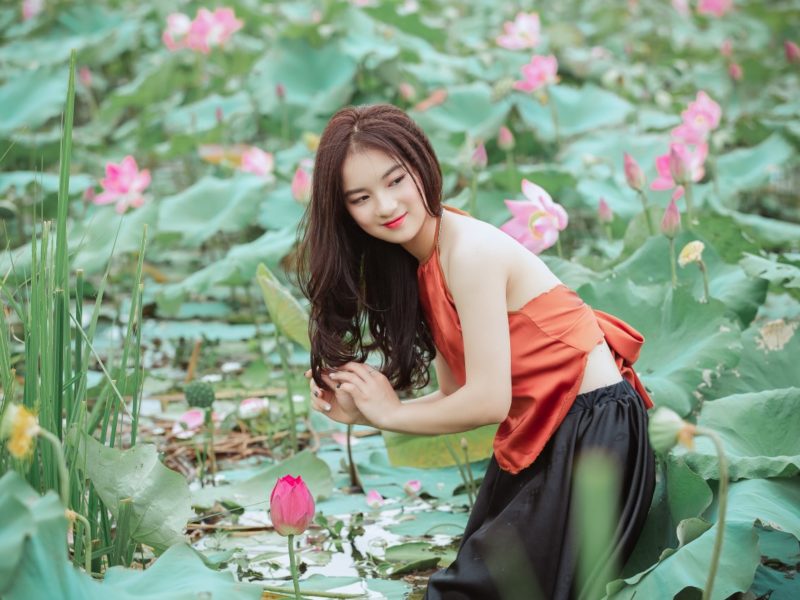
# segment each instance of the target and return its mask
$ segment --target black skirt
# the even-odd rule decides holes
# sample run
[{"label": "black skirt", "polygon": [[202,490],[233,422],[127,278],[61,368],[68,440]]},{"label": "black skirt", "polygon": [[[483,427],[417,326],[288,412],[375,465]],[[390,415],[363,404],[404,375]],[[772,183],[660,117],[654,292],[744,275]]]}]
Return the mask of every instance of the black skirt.
[{"label": "black skirt", "polygon": [[[578,589],[578,547],[580,534],[570,515],[574,463],[584,451],[600,448],[618,466],[619,499],[619,520],[615,529],[614,544],[606,556],[607,564],[591,565],[592,572],[604,572],[612,564],[612,575],[616,575],[630,555],[642,529],[652,500],[655,482],[655,459],[647,435],[648,416],[643,401],[631,385],[624,381],[577,396],[564,420],[533,464],[514,475],[501,469],[493,456],[487,469],[455,560],[450,566],[433,574],[428,583],[425,600],[563,600],[587,597],[586,588]],[[591,589],[598,589],[596,580]]]}]

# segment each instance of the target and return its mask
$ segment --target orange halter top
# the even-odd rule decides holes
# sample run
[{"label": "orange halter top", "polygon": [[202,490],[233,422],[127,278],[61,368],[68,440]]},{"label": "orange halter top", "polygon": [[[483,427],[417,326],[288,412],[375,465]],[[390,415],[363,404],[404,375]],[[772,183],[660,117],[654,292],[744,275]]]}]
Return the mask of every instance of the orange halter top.
[{"label": "orange halter top", "polygon": [[[532,298],[520,310],[508,312],[511,354],[512,400],[508,416],[499,426],[493,443],[495,459],[503,470],[516,473],[533,463],[564,418],[578,394],[589,352],[605,338],[623,377],[631,383],[643,400],[647,409],[654,405],[632,366],[638,357],[644,338],[637,330],[618,318],[590,307],[572,290],[562,283],[545,292]],[[439,216],[436,226],[434,247],[427,259],[419,264],[417,274],[421,304],[438,352],[447,363],[459,385],[466,383],[464,351],[460,322],[453,299],[447,287],[439,259]],[[454,212],[467,213],[446,207]]]}]

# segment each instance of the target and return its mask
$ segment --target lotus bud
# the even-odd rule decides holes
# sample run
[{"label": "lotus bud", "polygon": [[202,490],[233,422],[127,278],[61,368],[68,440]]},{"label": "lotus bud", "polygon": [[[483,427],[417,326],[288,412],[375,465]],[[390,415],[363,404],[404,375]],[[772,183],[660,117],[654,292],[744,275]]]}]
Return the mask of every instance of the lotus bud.
[{"label": "lotus bud", "polygon": [[377,509],[384,503],[384,499],[378,491],[373,489],[368,492],[366,496],[366,502],[369,507],[373,509]]},{"label": "lotus bud", "polygon": [[270,404],[268,399],[264,398],[257,398],[253,397],[242,400],[237,411],[239,418],[246,420],[255,418],[265,414],[269,411]]},{"label": "lotus bud", "polygon": [[668,161],[669,169],[671,175],[674,181],[680,185],[688,182],[689,177],[690,167],[687,163],[687,158],[684,147],[677,144],[671,144]]},{"label": "lotus bud", "polygon": [[661,232],[668,238],[672,239],[679,233],[681,226],[681,220],[680,213],[674,198],[672,198],[669,203],[664,213],[661,223]]},{"label": "lotus bud", "polygon": [[277,480],[270,497],[270,517],[275,530],[283,536],[302,534],[308,527],[312,521],[315,514],[315,503],[310,491],[300,476],[296,477],[287,475]]},{"label": "lotus bud", "polygon": [[276,95],[279,101],[283,102],[285,99],[286,95],[286,91],[285,87],[282,83],[278,83],[277,85],[276,83],[275,89]]},{"label": "lotus bud", "polygon": [[507,152],[513,149],[515,145],[515,140],[513,135],[510,129],[505,126],[501,126],[498,134],[497,143],[498,147],[502,150]]},{"label": "lotus bud", "polygon": [[405,101],[412,102],[416,99],[417,95],[416,90],[414,86],[407,82],[403,82],[399,84],[398,89],[400,95]]},{"label": "lotus bud", "polygon": [[659,407],[652,414],[649,419],[648,429],[651,446],[657,453],[664,454],[673,448],[677,443],[681,443],[692,450],[693,446],[693,437],[696,430],[695,426],[681,419],[679,415],[670,409],[663,407]]},{"label": "lotus bud", "polygon": [[743,70],[741,66],[736,62],[732,62],[728,68],[729,76],[735,81],[740,81],[743,76]]},{"label": "lotus bud", "polygon": [[732,40],[726,38],[722,43],[720,50],[721,55],[729,59],[732,55],[733,49]]},{"label": "lotus bud", "polygon": [[800,62],[800,47],[795,43],[787,40],[784,43],[785,54],[786,58],[789,63],[796,63]]},{"label": "lotus bud", "polygon": [[413,495],[411,496],[418,494],[422,486],[420,480],[409,480],[404,484],[403,488],[407,495]]},{"label": "lotus bud", "polygon": [[601,197],[599,201],[598,210],[598,218],[601,223],[609,223],[613,221],[613,211],[604,198]]},{"label": "lotus bud", "polygon": [[624,170],[627,183],[633,189],[639,191],[643,190],[645,183],[645,177],[643,171],[633,157],[626,153],[624,155]]},{"label": "lotus bud", "polygon": [[84,66],[80,68],[79,73],[79,79],[84,86],[91,89],[93,79],[92,74],[89,68]]},{"label": "lotus bud", "polygon": [[291,190],[293,198],[298,202],[302,204],[308,204],[311,193],[311,176],[302,167],[298,167],[295,172],[291,185]]},{"label": "lotus bud", "polygon": [[488,162],[488,158],[486,150],[484,145],[481,141],[478,145],[471,157],[471,165],[476,169],[483,169],[487,166]]}]

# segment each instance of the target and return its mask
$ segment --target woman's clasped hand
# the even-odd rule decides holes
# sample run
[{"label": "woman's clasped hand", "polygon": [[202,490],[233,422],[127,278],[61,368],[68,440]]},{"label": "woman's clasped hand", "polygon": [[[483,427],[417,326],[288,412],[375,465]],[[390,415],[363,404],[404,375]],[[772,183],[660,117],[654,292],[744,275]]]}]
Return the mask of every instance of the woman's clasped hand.
[{"label": "woman's clasped hand", "polygon": [[312,398],[312,407],[335,421],[347,424],[369,424],[381,428],[389,426],[393,416],[402,404],[387,377],[372,366],[357,362],[349,362],[336,369],[322,374],[323,380],[331,390],[325,390],[319,387],[311,376],[311,370],[307,371]]}]

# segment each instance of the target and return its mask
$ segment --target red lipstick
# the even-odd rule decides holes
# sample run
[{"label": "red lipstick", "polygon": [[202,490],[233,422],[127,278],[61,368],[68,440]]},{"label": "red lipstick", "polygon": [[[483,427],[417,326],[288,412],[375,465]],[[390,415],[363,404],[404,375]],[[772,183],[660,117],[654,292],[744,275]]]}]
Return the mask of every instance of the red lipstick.
[{"label": "red lipstick", "polygon": [[389,222],[382,224],[386,227],[391,229],[399,227],[404,222],[407,212],[396,219]]}]

